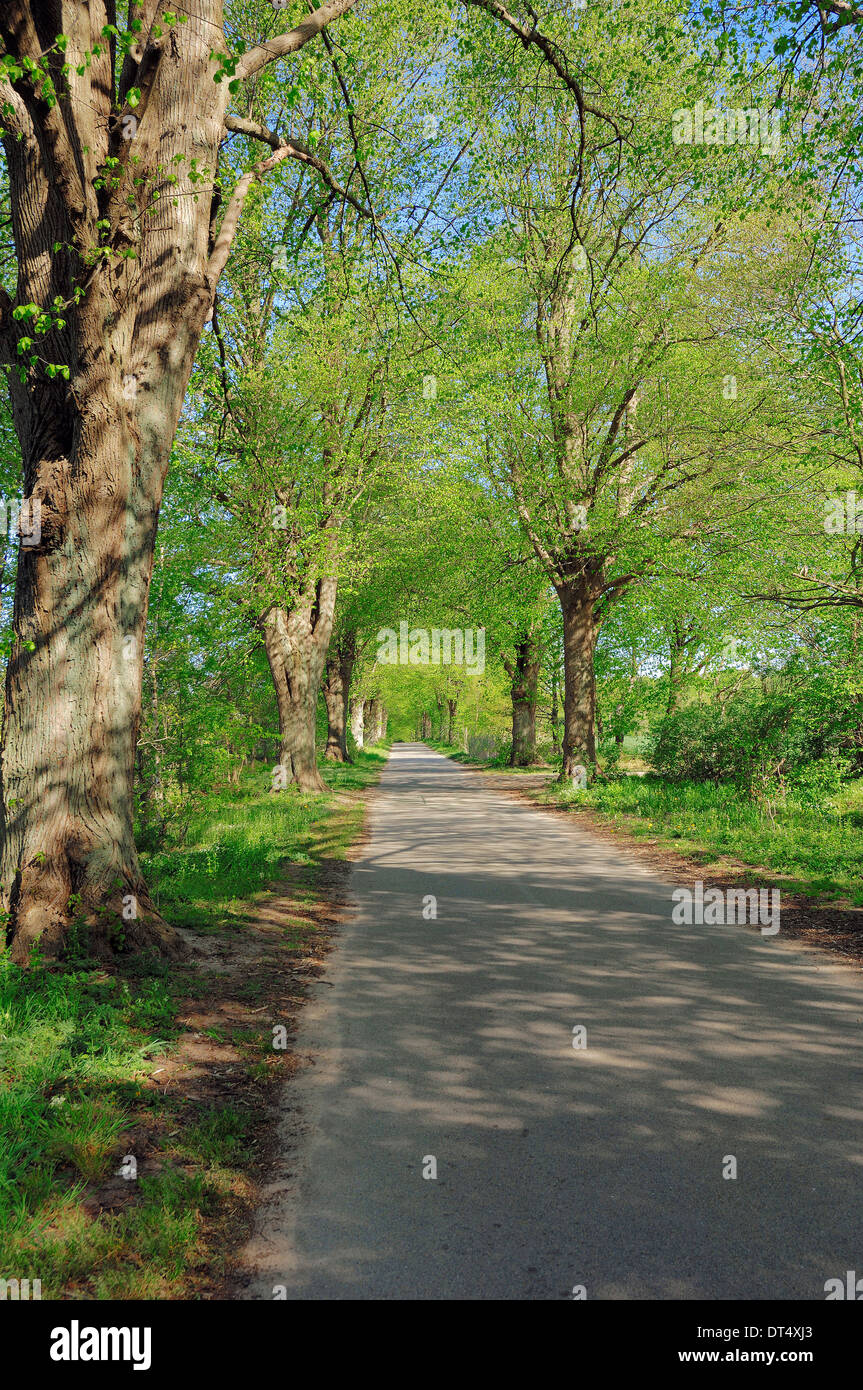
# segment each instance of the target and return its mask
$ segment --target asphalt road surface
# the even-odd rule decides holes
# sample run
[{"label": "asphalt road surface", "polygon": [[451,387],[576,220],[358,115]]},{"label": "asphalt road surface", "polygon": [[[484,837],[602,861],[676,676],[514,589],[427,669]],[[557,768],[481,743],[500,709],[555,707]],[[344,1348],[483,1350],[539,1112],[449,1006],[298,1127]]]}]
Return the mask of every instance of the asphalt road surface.
[{"label": "asphalt road surface", "polygon": [[[278,1162],[248,1254],[250,1274],[244,1297],[304,1299],[573,1299],[732,1299],[824,1300],[826,1280],[863,1270],[863,983],[858,973],[815,952],[741,926],[678,926],[671,921],[673,887],[574,825],[487,788],[482,778],[419,745],[396,745],[370,809],[369,838],[353,871],[355,908],[297,1036],[298,1053],[315,1059],[287,1088]],[[573,1028],[586,1028],[586,1047],[573,1047]]]}]

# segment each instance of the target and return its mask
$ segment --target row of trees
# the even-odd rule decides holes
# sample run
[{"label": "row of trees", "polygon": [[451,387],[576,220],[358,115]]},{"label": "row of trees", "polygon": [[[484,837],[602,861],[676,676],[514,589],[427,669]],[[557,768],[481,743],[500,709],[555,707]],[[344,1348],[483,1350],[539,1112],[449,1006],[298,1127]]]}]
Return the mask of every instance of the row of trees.
[{"label": "row of trees", "polygon": [[[623,724],[640,667],[669,642],[669,711],[735,616],[771,613],[770,661],[787,661],[800,614],[856,654],[861,539],[847,499],[862,483],[857,214],[860,72],[853,41],[861,16],[847,5],[754,6],[742,26],[735,7],[559,3],[546,17],[488,0],[425,4],[342,0],[317,7],[194,0],[181,12],[134,0],[122,27],[108,1],[46,7],[10,0],[0,17],[0,99],[8,222],[0,310],[0,354],[10,384],[4,467],[40,509],[40,528],[16,553],[3,729],[0,881],[14,957],[59,948],[74,910],[109,950],[106,917],[132,892],[139,907],[126,944],[178,949],[146,892],[133,835],[135,801],[164,809],[168,771],[188,788],[223,756],[256,757],[277,720],[282,781],[317,790],[315,719],[323,686],[329,756],[345,758],[359,700],[383,699],[376,635],[384,627],[481,629],[510,689],[514,760],[533,757],[540,685],[550,678],[564,777],[597,763],[597,728]],[[677,139],[698,102],[749,115],[726,142]],[[451,738],[467,674],[450,668],[441,691]],[[825,502],[844,496],[843,529],[825,530]],[[605,666],[622,697],[603,710],[603,689]],[[784,141],[761,138],[779,115]]]}]

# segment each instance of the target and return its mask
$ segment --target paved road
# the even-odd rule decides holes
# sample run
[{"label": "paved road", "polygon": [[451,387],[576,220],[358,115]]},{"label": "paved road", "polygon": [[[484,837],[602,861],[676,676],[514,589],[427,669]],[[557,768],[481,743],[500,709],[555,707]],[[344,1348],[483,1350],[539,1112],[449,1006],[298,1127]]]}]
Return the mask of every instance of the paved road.
[{"label": "paved road", "polygon": [[[353,874],[356,909],[305,1018],[297,1046],[317,1062],[289,1087],[280,1139],[285,1169],[275,1175],[249,1255],[257,1267],[244,1296],[271,1299],[275,1285],[285,1285],[288,1299],[562,1299],[583,1285],[588,1299],[824,1299],[824,1281],[863,1268],[863,980],[846,966],[746,928],[671,925],[671,886],[565,821],[487,789],[482,779],[419,745],[396,745],[371,808],[370,836]],[[572,1048],[574,1026],[587,1027],[587,1048]],[[423,899],[437,897],[437,920],[423,919]],[[726,1155],[737,1158],[737,1180],[722,1178]],[[437,1179],[422,1177],[429,1155],[436,1159]]]}]

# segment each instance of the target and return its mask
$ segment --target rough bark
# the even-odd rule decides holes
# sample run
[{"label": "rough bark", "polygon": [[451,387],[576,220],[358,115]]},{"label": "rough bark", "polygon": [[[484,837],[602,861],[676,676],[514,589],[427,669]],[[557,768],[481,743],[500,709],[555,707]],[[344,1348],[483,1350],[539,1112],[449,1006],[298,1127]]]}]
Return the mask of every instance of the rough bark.
[{"label": "rough bark", "polygon": [[[8,913],[11,957],[25,963],[37,939],[46,955],[58,952],[73,920],[95,956],[148,947],[179,954],[180,938],[156,914],[143,880],[132,834],[134,755],[141,712],[142,653],[158,515],[171,447],[195,353],[252,181],[297,150],[281,146],[241,179],[215,232],[213,182],[226,129],[227,82],[216,83],[213,51],[226,51],[221,0],[190,0],[184,25],[153,27],[157,6],[148,0],[134,7],[143,24],[139,43],[116,73],[113,46],[101,33],[116,18],[111,0],[57,0],[49,6],[10,0],[0,8],[0,39],[6,54],[32,65],[13,85],[0,80],[0,97],[18,275],[14,301],[0,291],[0,361],[8,365],[13,421],[22,451],[24,494],[41,504],[41,537],[20,552],[14,604],[14,644],[7,670],[0,775],[0,904]],[[350,0],[309,17],[277,50],[255,50],[257,66],[301,46]],[[60,304],[46,333],[12,316],[15,306]],[[47,100],[42,55],[47,51],[56,100]],[[68,75],[55,40],[67,36]],[[33,350],[19,351],[27,335],[36,339]]]},{"label": "rough bark", "polygon": [[268,610],[260,623],[277,699],[280,736],[280,765],[284,770],[282,779],[287,786],[293,784],[306,793],[325,790],[317,765],[315,739],[315,722],[318,694],[331,635],[336,592],[336,579],[326,578],[317,582],[312,592],[307,592],[290,611],[274,607]]},{"label": "rough bark", "polygon": [[595,609],[597,595],[594,587],[586,577],[580,577],[558,586],[563,619],[564,680],[563,761],[561,780],[570,781],[577,766],[583,766],[590,770],[596,761],[596,695],[594,657],[598,631]]},{"label": "rough bark", "polygon": [[364,746],[364,702],[361,696],[350,699],[350,725],[353,738],[357,748],[362,750]]},{"label": "rough bark", "polygon": [[532,634],[526,633],[516,646],[515,663],[505,660],[504,664],[511,681],[510,689],[512,705],[512,746],[510,760],[510,766],[530,766],[536,759],[536,711],[538,684],[541,661],[538,642]]}]

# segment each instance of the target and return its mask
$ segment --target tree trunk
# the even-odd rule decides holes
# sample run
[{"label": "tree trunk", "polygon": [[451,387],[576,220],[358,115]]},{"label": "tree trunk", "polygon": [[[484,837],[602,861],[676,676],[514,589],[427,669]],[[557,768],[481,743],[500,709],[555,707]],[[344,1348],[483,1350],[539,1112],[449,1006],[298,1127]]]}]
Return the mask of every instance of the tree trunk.
[{"label": "tree trunk", "polygon": [[331,634],[336,593],[336,579],[327,578],[317,582],[313,592],[307,592],[291,611],[275,608],[268,611],[261,623],[265,646],[276,693],[279,718],[281,776],[274,790],[285,784],[294,784],[303,792],[324,791],[325,787],[317,768],[315,741],[315,723],[318,693]]},{"label": "tree trunk", "polygon": [[11,912],[11,954],[15,961],[25,962],[38,939],[45,954],[57,954],[73,917],[86,924],[90,953],[106,959],[121,939],[125,949],[157,948],[178,955],[181,940],[157,915],[143,881],[132,832],[134,763],[141,708],[144,633],[158,513],[169,452],[197,339],[176,323],[176,351],[183,363],[175,378],[155,385],[131,416],[122,397],[120,365],[133,351],[100,339],[99,325],[92,323],[91,358],[78,377],[80,408],[46,390],[32,392],[41,412],[40,424],[21,430],[26,492],[41,499],[41,539],[33,548],[21,546],[13,619],[16,637],[6,674],[6,720],[2,747],[3,847],[0,866],[3,906]]},{"label": "tree trunk", "polygon": [[360,697],[350,699],[350,728],[357,748],[362,751],[364,744],[364,700]]},{"label": "tree trunk", "polygon": [[[22,451],[24,493],[41,504],[41,537],[32,547],[21,546],[14,606],[15,641],[6,674],[6,718],[2,750],[2,906],[10,912],[11,958],[24,963],[37,939],[46,955],[58,953],[71,920],[81,923],[90,953],[106,959],[119,947],[180,953],[180,938],[158,917],[144,885],[132,835],[134,752],[140,720],[143,643],[158,514],[173,438],[195,354],[221,267],[210,260],[208,197],[193,207],[190,161],[215,169],[223,130],[224,93],[214,81],[210,53],[218,35],[198,12],[183,29],[182,39],[151,52],[155,74],[147,92],[147,119],[124,149],[118,123],[111,117],[110,45],[100,39],[101,27],[112,20],[111,8],[94,0],[89,6],[61,7],[70,50],[83,54],[101,42],[101,51],[79,74],[72,65],[69,96],[47,111],[25,82],[3,117],[18,265],[17,303],[66,304],[59,324],[39,341],[39,357],[66,369],[50,378],[37,360],[29,364],[24,382],[9,372],[13,416]],[[4,44],[11,53],[30,43],[28,25],[13,5],[2,22]],[[20,363],[9,299],[0,302],[2,360]],[[87,276],[80,258],[102,240],[116,253]],[[97,196],[94,181],[109,155],[117,158],[117,174]],[[61,5],[44,18],[43,47],[50,48]],[[133,143],[142,179],[132,180],[128,156]],[[194,121],[182,118],[179,91],[195,110]],[[167,186],[167,171],[176,169],[184,161],[176,188]],[[74,290],[87,279],[87,291],[76,305]],[[149,206],[162,185],[158,216]]]},{"label": "tree trunk", "polygon": [[[11,958],[24,963],[37,939],[46,955],[58,952],[72,919],[86,927],[90,953],[108,958],[118,946],[180,952],[180,939],[156,914],[142,879],[132,835],[133,774],[141,705],[142,653],[157,520],[171,448],[194,357],[251,182],[291,153],[281,146],[239,181],[216,230],[219,201],[213,180],[226,130],[227,82],[216,83],[214,53],[226,52],[221,0],[192,0],[182,24],[153,25],[155,5],[131,7],[144,26],[115,70],[115,42],[102,33],[117,17],[108,0],[45,5],[9,0],[0,7],[0,48],[25,69],[13,86],[0,75],[0,97],[18,275],[14,301],[0,288],[0,361],[7,367],[14,424],[22,452],[24,494],[41,505],[41,538],[20,548],[0,768],[2,798],[0,904],[8,913]],[[236,71],[240,83],[279,54],[274,45],[248,50]],[[292,47],[299,48],[348,4],[338,4],[307,20]],[[42,320],[12,318],[15,306],[42,308]],[[61,78],[58,36],[63,33],[71,60]],[[29,334],[34,345],[23,354],[18,349]]]},{"label": "tree trunk", "polygon": [[328,733],[324,756],[328,761],[347,762],[346,689],[343,681],[342,666],[337,655],[327,657],[323,687],[328,723]]},{"label": "tree trunk", "polygon": [[447,697],[448,720],[447,727],[447,736],[446,741],[449,746],[454,745],[455,739],[455,725],[458,703],[458,698]]},{"label": "tree trunk", "polygon": [[339,652],[343,704],[341,718],[344,740],[344,762],[352,762],[347,746],[347,735],[350,705],[349,697],[354,667],[356,660],[356,646],[355,635],[351,635],[349,642],[346,638],[340,645]]},{"label": "tree trunk", "polygon": [[559,675],[557,663],[555,658],[555,664],[552,674],[551,707],[550,717],[552,736],[552,745],[555,755],[561,755],[561,748],[559,724],[559,706],[558,702],[559,684]]},{"label": "tree trunk", "polygon": [[517,646],[515,665],[505,663],[511,682],[512,718],[512,747],[510,759],[510,766],[530,766],[536,759],[536,711],[538,682],[540,669],[540,657],[538,644],[534,636],[526,634]]},{"label": "tree trunk", "polygon": [[372,698],[366,698],[363,703],[363,716],[365,735],[365,745],[368,747],[373,746],[375,739],[375,728],[373,708],[374,702]]},{"label": "tree trunk", "polygon": [[349,692],[357,653],[356,632],[349,629],[341,628],[336,642],[332,642],[325,669],[324,694],[328,720],[328,735],[324,758],[345,763],[351,761],[347,749],[347,735],[349,712]]},{"label": "tree trunk", "polygon": [[668,718],[678,710],[685,682],[685,673],[683,667],[683,654],[673,634],[670,639],[669,656],[669,681],[668,696],[665,714]]},{"label": "tree trunk", "polygon": [[560,781],[569,782],[577,766],[589,768],[596,763],[595,723],[596,717],[596,695],[594,659],[598,630],[594,609],[596,594],[592,585],[585,579],[577,578],[559,586],[557,590],[561,602],[563,621],[564,695],[563,764]]},{"label": "tree trunk", "polygon": [[369,742],[373,745],[378,743],[382,737],[382,708],[380,698],[375,695],[368,703],[368,709],[366,713],[366,726],[370,731]]},{"label": "tree trunk", "polygon": [[445,713],[446,703],[444,697],[439,694],[436,697],[437,719],[437,724],[436,741],[444,742],[445,726]]}]

